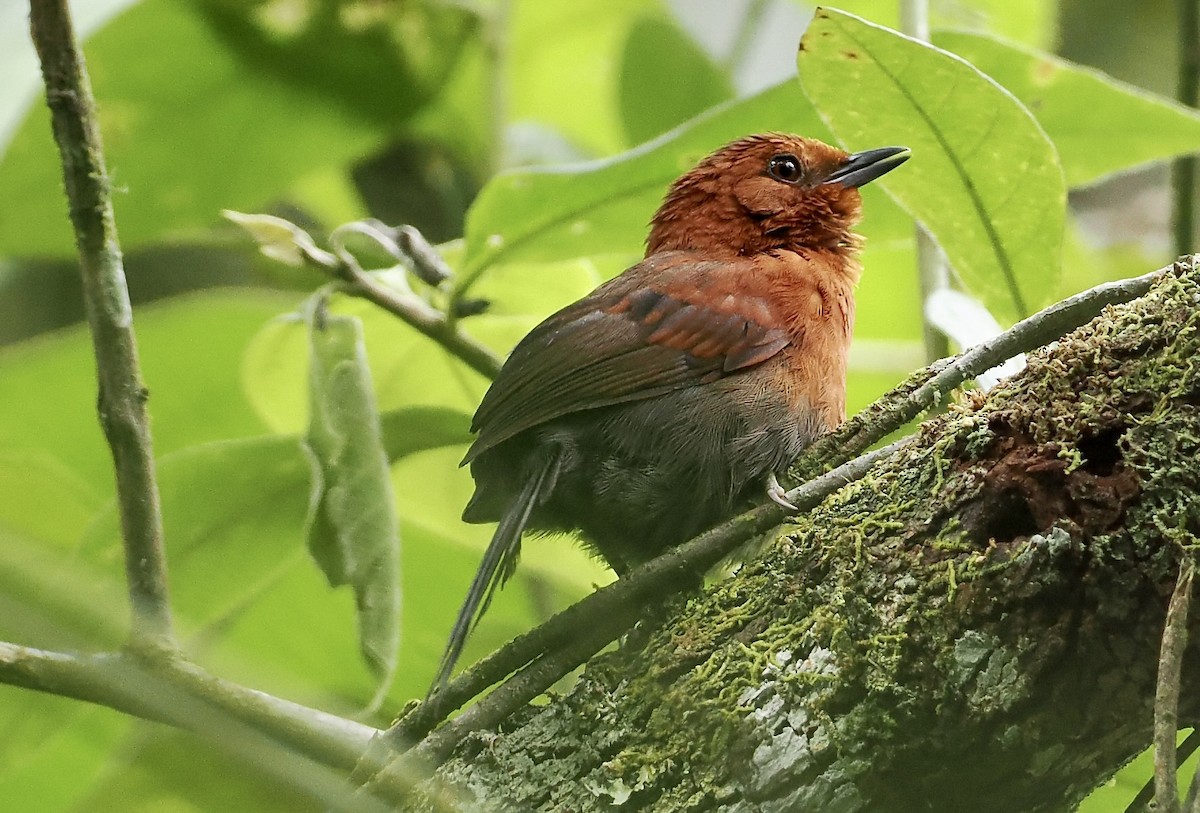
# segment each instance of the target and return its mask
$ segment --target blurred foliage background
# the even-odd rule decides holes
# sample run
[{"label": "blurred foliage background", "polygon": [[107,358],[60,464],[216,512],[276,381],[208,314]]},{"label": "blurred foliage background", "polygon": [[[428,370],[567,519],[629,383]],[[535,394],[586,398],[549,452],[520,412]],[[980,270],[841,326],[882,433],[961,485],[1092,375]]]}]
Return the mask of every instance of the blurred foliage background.
[{"label": "blurred foliage background", "polygon": [[[790,0],[608,0],[576,4],[515,0],[86,0],[77,9],[100,111],[159,457],[173,601],[190,653],[220,675],[339,714],[358,714],[379,689],[379,675],[360,655],[353,593],[331,589],[304,547],[310,470],[298,441],[309,415],[309,338],[298,310],[324,276],[262,258],[221,209],[283,215],[321,239],[337,224],[366,217],[416,225],[460,272],[457,295],[488,300],[487,312],[463,320],[464,329],[503,355],[534,323],[638,259],[648,217],[669,181],[712,148],[739,134],[777,128],[832,138],[796,82],[796,47],[813,8]],[[94,412],[94,373],[58,166],[20,0],[0,0],[0,474],[0,639],[85,650],[120,643],[125,616],[111,465]],[[1143,273],[1171,261],[1167,157],[1200,149],[1200,120],[1136,89],[1171,96],[1176,74],[1174,11],[1169,0],[931,0],[933,40],[990,73],[1029,107],[1059,152],[1070,197],[1060,266],[1022,268],[1036,307],[1105,280]],[[384,724],[406,700],[424,692],[490,529],[460,523],[471,480],[457,465],[486,380],[390,316],[360,301],[336,299],[334,309],[361,319],[400,523],[401,623],[397,673],[371,723]],[[0,687],[0,797],[16,811],[319,810],[287,783],[192,737],[79,703]],[[868,241],[850,383],[850,411],[869,402],[925,360],[911,218],[877,186],[865,189]],[[523,566],[473,637],[465,659],[475,658],[612,577],[564,539],[528,544]],[[1122,810],[1151,771],[1143,758],[1093,795],[1083,810]],[[839,6],[886,26],[900,25],[897,0],[847,0]],[[872,110],[868,88],[841,87],[847,107]],[[1050,54],[1104,71],[1108,77],[1063,68]],[[904,172],[921,173],[920,152]]]}]

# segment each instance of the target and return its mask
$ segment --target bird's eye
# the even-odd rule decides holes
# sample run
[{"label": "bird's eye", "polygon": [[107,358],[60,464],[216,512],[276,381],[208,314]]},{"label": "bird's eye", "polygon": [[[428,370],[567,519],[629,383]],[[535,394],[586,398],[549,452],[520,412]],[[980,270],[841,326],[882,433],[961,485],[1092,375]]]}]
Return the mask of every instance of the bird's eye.
[{"label": "bird's eye", "polygon": [[794,183],[801,178],[802,172],[800,161],[796,156],[789,154],[780,154],[772,157],[768,162],[767,171],[770,176],[785,183]]}]

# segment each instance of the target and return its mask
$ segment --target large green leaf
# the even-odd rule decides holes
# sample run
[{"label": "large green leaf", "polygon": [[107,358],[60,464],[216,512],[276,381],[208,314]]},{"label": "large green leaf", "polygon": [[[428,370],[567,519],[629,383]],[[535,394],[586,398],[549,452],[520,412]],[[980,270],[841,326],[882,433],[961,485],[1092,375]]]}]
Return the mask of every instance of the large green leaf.
[{"label": "large green leaf", "polygon": [[1200,151],[1200,113],[1097,71],[1029,48],[966,32],[940,31],[933,36],[934,43],[966,59],[1008,89],[1032,111],[1057,147],[1069,185],[1079,186],[1142,163]]},{"label": "large green leaf", "polygon": [[[12,133],[24,118],[42,81],[37,56],[28,32],[28,8],[26,3],[15,0],[4,0],[0,5],[0,155],[2,155]],[[74,0],[70,5],[74,25],[78,36],[84,40],[97,28],[138,0]]]},{"label": "large green leaf", "polygon": [[[618,109],[620,73],[615,69],[634,21],[663,11],[661,0],[606,0],[602,3],[522,2],[507,4],[508,18],[502,21],[509,55],[501,81],[508,122],[533,122],[567,139],[585,155],[610,154],[627,146]],[[492,68],[490,81],[497,81]]]},{"label": "large green leaf", "polygon": [[[6,810],[34,810],[55,813],[76,810],[83,791],[104,771],[110,752],[130,727],[130,719],[118,712],[68,699],[8,686],[0,688],[0,797]],[[0,531],[0,640],[63,649],[86,649],[120,645],[127,612],[123,587],[114,575],[36,538]]]},{"label": "large green leaf", "polygon": [[400,591],[398,565],[400,541],[388,466],[360,322],[355,318],[329,314],[321,302],[310,314],[309,423],[303,442],[311,464],[312,486],[306,533],[309,550],[333,587],[349,585],[355,593],[362,655],[385,689],[395,669],[399,638]]},{"label": "large green leaf", "polygon": [[[244,290],[213,292],[179,298],[136,309],[135,320],[144,378],[150,392],[149,406],[156,454],[166,454],[181,448],[223,438],[261,434],[265,428],[243,396],[238,367],[247,342],[271,316],[291,302],[295,297]],[[55,457],[79,478],[102,494],[112,480],[112,462],[95,412],[96,392],[95,363],[90,337],[84,325],[0,350],[0,445],[12,456]],[[15,499],[15,495],[0,494],[0,500]]]},{"label": "large green leaf", "polygon": [[1054,147],[1031,114],[1009,93],[959,57],[842,12],[821,8],[802,39],[799,61],[801,82],[832,130],[853,147],[902,143],[913,149],[913,161],[880,181],[906,209],[930,229],[969,290],[1005,319],[1015,319],[1048,302],[1056,291],[1066,198],[1065,183]]},{"label": "large green leaf", "polygon": [[640,143],[657,136],[709,108],[732,97],[733,91],[728,78],[698,44],[673,22],[655,17],[645,17],[636,21],[626,40],[620,71],[620,109],[622,122],[630,143]]},{"label": "large green leaf", "polygon": [[612,159],[578,165],[508,172],[495,177],[479,195],[468,214],[462,284],[470,286],[483,270],[497,263],[521,259],[548,260],[617,253],[632,257],[641,253],[650,218],[671,181],[690,168],[707,153],[729,141],[753,132],[786,131],[829,140],[828,132],[792,81],[784,82],[751,97],[716,108],[656,140]]},{"label": "large green leaf", "polygon": [[[195,7],[183,0],[154,0],[136,5],[103,28],[88,42],[87,51],[111,175],[118,190],[115,206],[122,241],[126,249],[209,226],[224,207],[253,212],[283,195],[291,184],[325,166],[341,164],[362,153],[381,137],[380,125],[330,105],[327,100],[281,78],[250,69],[232,54],[199,16]],[[44,103],[36,105],[0,162],[0,255],[68,255],[74,251],[61,190],[61,174]],[[169,43],[169,47],[148,47],[148,43]]]}]

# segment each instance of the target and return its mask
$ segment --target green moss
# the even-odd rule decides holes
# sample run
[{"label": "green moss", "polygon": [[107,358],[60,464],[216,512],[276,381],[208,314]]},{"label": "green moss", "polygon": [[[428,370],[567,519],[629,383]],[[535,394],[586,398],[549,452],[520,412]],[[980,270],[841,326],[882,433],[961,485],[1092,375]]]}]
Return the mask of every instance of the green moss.
[{"label": "green moss", "polygon": [[[1117,309],[1030,358],[1027,371],[985,395],[970,392],[922,428],[918,441],[781,532],[760,558],[707,590],[636,650],[623,649],[595,660],[570,696],[522,718],[515,730],[489,745],[498,773],[551,790],[549,797],[525,800],[529,809],[598,809],[600,804],[708,809],[727,799],[787,797],[790,809],[859,810],[868,806],[871,777],[884,768],[877,746],[891,742],[897,761],[920,723],[961,712],[995,724],[987,744],[1037,775],[1062,771],[1071,754],[1036,742],[1004,716],[1028,700],[1040,666],[1061,656],[1068,636],[1034,614],[1024,621],[995,614],[991,585],[1008,585],[1007,602],[1094,591],[1098,625],[1128,618],[1139,593],[1116,582],[1136,562],[1135,580],[1173,579],[1180,548],[1199,544],[1200,508],[1195,460],[1200,459],[1200,310],[1194,273],[1182,279],[1167,278],[1139,303]],[[1022,527],[991,523],[975,510],[996,466],[1013,449],[1025,450],[1049,472],[1014,486],[1017,498],[1044,501]],[[1111,521],[1086,517],[1084,487],[1127,469],[1138,493]],[[492,788],[507,782],[476,763],[451,765]],[[1082,789],[1103,760],[1089,767],[1073,766]],[[1113,683],[1113,698],[1129,689]]]}]

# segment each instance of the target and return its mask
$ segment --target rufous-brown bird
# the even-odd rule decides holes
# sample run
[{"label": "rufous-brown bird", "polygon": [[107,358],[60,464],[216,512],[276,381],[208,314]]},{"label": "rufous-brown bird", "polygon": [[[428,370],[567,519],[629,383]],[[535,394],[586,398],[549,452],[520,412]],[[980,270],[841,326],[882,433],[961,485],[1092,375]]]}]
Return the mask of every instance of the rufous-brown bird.
[{"label": "rufous-brown bird", "polygon": [[859,188],[907,160],[908,148],[888,147],[851,154],[813,139],[770,133],[746,137],[720,148],[675,182],[653,218],[644,260],[542,322],[516,346],[475,413],[472,429],[479,434],[466,455],[477,487],[462,516],[469,523],[500,522],[458,616],[433,688],[447,681],[470,630],[516,566],[524,530],[577,532],[620,575],[714,525],[759,493],[784,501],[778,479],[806,445],[844,420],[847,358],[853,325],[861,239],[852,230],[862,217]]}]

